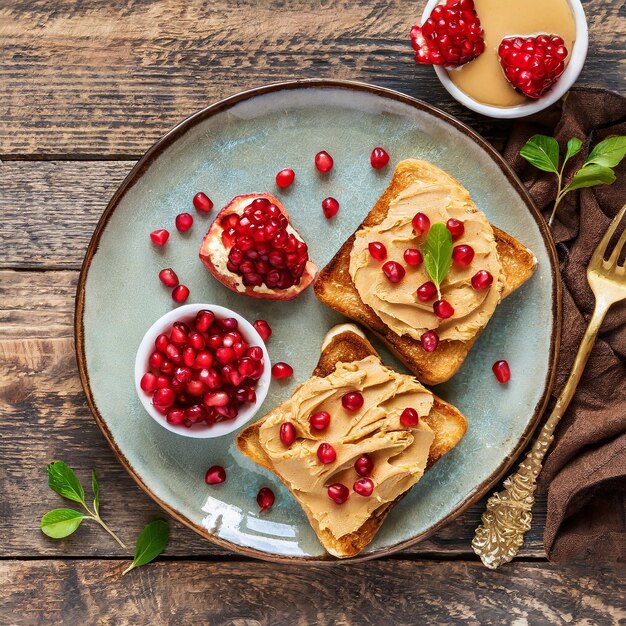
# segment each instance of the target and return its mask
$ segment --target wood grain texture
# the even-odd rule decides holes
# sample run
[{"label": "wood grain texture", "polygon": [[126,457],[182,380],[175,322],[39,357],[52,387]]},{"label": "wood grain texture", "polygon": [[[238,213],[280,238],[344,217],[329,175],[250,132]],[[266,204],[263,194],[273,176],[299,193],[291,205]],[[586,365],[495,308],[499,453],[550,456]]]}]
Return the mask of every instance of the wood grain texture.
[{"label": "wood grain texture", "polygon": [[[82,158],[138,157],[160,135],[184,117],[218,99],[250,87],[300,77],[328,77],[359,80],[397,89],[443,108],[493,138],[503,138],[510,123],[490,121],[461,107],[443,89],[431,68],[415,65],[407,33],[420,16],[425,0],[411,4],[401,0],[321,0],[317,2],[266,0],[225,0],[180,2],[173,0],[104,3],[99,0],[49,2],[18,0],[0,5],[0,83],[11,87],[0,90],[0,156],[45,158],[66,155]],[[617,33],[624,34],[623,1],[584,0],[591,32],[589,59],[578,84],[624,89],[624,53],[615,43]]]},{"label": "wood grain texture", "polygon": [[617,624],[626,617],[619,586],[624,583],[624,572],[596,572],[592,575],[580,568],[556,571],[544,563],[516,563],[494,573],[475,563],[390,560],[350,566],[304,568],[247,561],[222,563],[208,562],[158,562],[121,577],[126,562],[87,561],[20,561],[0,563],[0,585],[3,589],[4,605],[0,611],[15,625],[38,623],[92,624],[96,615],[98,624],[150,624],[154,626],[169,624],[303,625],[312,623],[321,626],[432,624],[593,624],[597,626]]}]

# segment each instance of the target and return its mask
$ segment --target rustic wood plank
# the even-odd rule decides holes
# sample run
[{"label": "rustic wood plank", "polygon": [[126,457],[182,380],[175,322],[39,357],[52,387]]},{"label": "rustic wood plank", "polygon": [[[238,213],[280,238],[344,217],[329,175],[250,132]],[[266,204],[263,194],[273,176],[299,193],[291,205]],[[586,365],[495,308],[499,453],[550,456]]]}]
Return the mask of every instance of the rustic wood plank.
[{"label": "rustic wood plank", "polygon": [[357,565],[299,567],[250,562],[158,562],[121,577],[127,562],[88,561],[17,561],[0,563],[0,585],[3,589],[4,606],[0,611],[12,624],[53,623],[92,623],[120,625],[143,623],[156,625],[173,623],[248,624],[258,626],[274,624],[305,625],[441,624],[446,623],[483,624],[617,624],[626,617],[620,587],[624,582],[624,572],[574,568],[557,570],[544,563],[517,563],[492,573],[478,563],[386,560]]},{"label": "rustic wood plank", "polygon": [[[75,364],[72,334],[73,304],[77,275],[74,271],[37,272],[17,272],[0,270],[0,415],[0,494],[0,535],[11,539],[0,544],[0,557],[39,556],[107,556],[124,554],[112,540],[95,526],[84,525],[74,536],[61,542],[50,540],[38,532],[38,520],[44,512],[60,505],[61,500],[46,487],[46,463],[60,458],[71,464],[87,485],[90,468],[96,468],[102,485],[103,515],[130,543],[150,517],[161,514],[161,509],[142,493],[117,462],[89,413],[80,384]],[[480,503],[434,536],[411,549],[410,553],[422,555],[471,555],[470,541],[483,509]],[[230,555],[178,524],[173,524],[169,555]],[[540,498],[535,511],[535,523],[522,554],[531,557],[543,557],[542,530],[545,514],[545,501]]]},{"label": "rustic wood plank", "polygon": [[[461,107],[446,93],[431,69],[415,65],[408,38],[409,29],[419,18],[424,1],[411,5],[402,0],[342,0],[338,2],[281,2],[246,0],[234,3],[227,0],[102,3],[98,0],[43,2],[17,0],[0,8],[0,45],[3,61],[0,67],[0,83],[8,87],[0,91],[0,155],[47,158],[64,155],[101,158],[140,155],[161,134],[184,117],[218,99],[250,87],[297,77],[328,77],[359,80],[398,89],[443,108],[491,136],[503,137],[510,123],[490,121]],[[591,32],[589,56],[579,84],[624,89],[624,59],[615,37],[625,32],[621,1],[584,0]]]}]

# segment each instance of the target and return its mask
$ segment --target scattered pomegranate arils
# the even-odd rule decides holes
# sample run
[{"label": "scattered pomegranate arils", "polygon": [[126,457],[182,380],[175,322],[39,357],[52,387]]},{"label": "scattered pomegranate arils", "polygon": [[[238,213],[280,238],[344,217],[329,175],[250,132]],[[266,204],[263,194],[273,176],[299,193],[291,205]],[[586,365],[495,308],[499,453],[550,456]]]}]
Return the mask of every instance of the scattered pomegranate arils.
[{"label": "scattered pomegranate arils", "polygon": [[351,411],[356,411],[360,409],[364,404],[364,400],[363,396],[360,392],[355,391],[349,392],[343,395],[341,402],[344,409]]},{"label": "scattered pomegranate arils", "polygon": [[179,284],[179,280],[175,272],[170,268],[164,268],[159,273],[159,279],[162,283],[168,287],[174,287]]},{"label": "scattered pomegranate arils", "polygon": [[264,487],[259,490],[257,497],[257,503],[260,508],[259,513],[261,513],[269,508],[274,504],[275,498],[274,494],[268,487]]},{"label": "scattered pomegranate arils", "polygon": [[210,198],[206,194],[202,192],[198,192],[193,198],[193,204],[196,210],[203,212],[210,212],[214,205]]},{"label": "scattered pomegranate arils", "polygon": [[405,408],[401,414],[400,418],[400,422],[403,426],[410,427],[416,427],[419,423],[419,418],[418,414],[416,410],[412,408]]},{"label": "scattered pomegranate arils", "polygon": [[326,173],[330,171],[333,167],[334,163],[333,159],[330,154],[325,151],[321,151],[315,155],[315,166],[318,171],[322,173]]},{"label": "scattered pomegranate arils", "polygon": [[190,293],[188,287],[182,284],[180,284],[174,288],[172,292],[172,299],[176,302],[180,304],[186,301]]},{"label": "scattered pomegranate arils", "polygon": [[405,275],[406,271],[403,266],[399,263],[395,261],[387,261],[382,267],[382,271],[390,282],[394,284],[400,282]]},{"label": "scattered pomegranate arils", "polygon": [[364,454],[358,458],[355,462],[354,466],[357,473],[361,476],[365,477],[370,476],[374,468],[374,464],[371,458],[368,454]]},{"label": "scattered pomegranate arils", "polygon": [[372,152],[370,156],[370,162],[372,167],[377,170],[384,168],[388,163],[390,159],[389,155],[383,148],[379,147],[375,147]]},{"label": "scattered pomegranate arils", "polygon": [[321,411],[310,414],[309,421],[311,429],[318,431],[321,431],[327,428],[331,421],[331,417],[329,413],[325,411]]},{"label": "scattered pomegranate arils", "polygon": [[295,172],[291,169],[287,168],[278,172],[276,176],[276,185],[282,188],[285,188],[291,185],[294,181],[295,177]]},{"label": "scattered pomegranate arils", "polygon": [[417,298],[422,302],[427,302],[431,300],[437,295],[437,288],[433,281],[428,281],[422,284],[416,291]]},{"label": "scattered pomegranate arils", "polygon": [[156,390],[157,386],[157,377],[152,373],[148,372],[141,378],[140,385],[141,389],[147,393],[150,393]]},{"label": "scattered pomegranate arils", "polygon": [[471,283],[473,288],[477,290],[482,290],[490,287],[493,282],[493,276],[488,271],[484,270],[479,270],[471,279]]},{"label": "scattered pomegranate arils", "polygon": [[451,234],[453,240],[460,238],[464,233],[464,225],[461,221],[454,218],[449,218],[446,223],[446,227]]},{"label": "scattered pomegranate arils", "polygon": [[346,502],[350,494],[349,489],[344,485],[340,483],[335,483],[330,485],[327,489],[327,493],[330,499],[334,501],[337,504],[342,504]]},{"label": "scattered pomegranate arils", "polygon": [[459,66],[469,62],[481,54],[485,49],[483,33],[473,0],[448,0],[436,6],[422,26],[414,26],[411,30],[410,35],[412,46],[416,52],[415,59],[417,63],[450,66]]},{"label": "scattered pomegranate arils", "polygon": [[287,447],[291,446],[294,442],[296,438],[296,430],[294,425],[290,422],[284,422],[280,427],[279,432],[279,436],[282,443]]},{"label": "scattered pomegranate arils", "polygon": [[366,497],[370,497],[374,489],[374,482],[369,478],[364,477],[359,479],[355,482],[353,486],[353,490],[359,495]]},{"label": "scattered pomegranate arils", "polygon": [[193,224],[193,216],[188,213],[182,213],[177,215],[175,219],[175,223],[176,227],[179,232],[184,232],[190,229]]},{"label": "scattered pomegranate arils", "polygon": [[419,266],[423,261],[423,256],[419,249],[408,249],[403,252],[403,257],[406,263],[411,266]]},{"label": "scattered pomegranate arils", "polygon": [[419,212],[412,218],[412,226],[415,233],[419,236],[427,233],[430,228],[431,223],[429,218],[423,213]]},{"label": "scattered pomegranate arils", "polygon": [[326,219],[330,219],[336,215],[340,207],[339,203],[336,199],[332,197],[328,197],[322,201],[322,207],[323,213]]},{"label": "scattered pomegranate arils", "polygon": [[259,334],[263,340],[263,341],[267,341],[272,334],[272,330],[270,326],[267,321],[263,320],[256,320],[252,325]]},{"label": "scattered pomegranate arils", "polygon": [[569,54],[562,38],[555,35],[540,35],[525,38],[513,37],[503,39],[498,48],[500,63],[506,77],[516,90],[529,97],[535,99],[540,97],[553,86],[565,69],[564,61]]},{"label": "scattered pomegranate arils", "polygon": [[167,241],[169,237],[169,232],[164,229],[159,229],[150,233],[150,237],[153,243],[158,246],[163,246]]},{"label": "scattered pomegranate arils", "polygon": [[215,465],[208,469],[205,475],[205,482],[210,485],[223,483],[226,479],[226,474],[225,469],[221,466]]},{"label": "scattered pomegranate arils", "polygon": [[334,448],[331,444],[327,443],[321,443],[317,450],[317,456],[320,462],[324,464],[328,464],[333,463],[336,459],[336,452]]},{"label": "scattered pomegranate arils", "polygon": [[386,248],[383,243],[377,241],[368,243],[368,249],[371,256],[376,260],[381,262],[385,260],[387,256],[387,252]]},{"label": "scattered pomegranate arils", "polygon": [[497,380],[502,384],[506,383],[510,380],[511,374],[509,365],[506,360],[500,360],[493,363],[492,370]]},{"label": "scattered pomegranate arils", "polygon": [[420,338],[421,345],[424,350],[429,353],[434,352],[438,346],[439,342],[439,336],[435,331],[431,330],[422,334]]},{"label": "scattered pomegranate arils", "polygon": [[289,364],[282,362],[277,362],[272,366],[271,373],[273,378],[278,379],[282,379],[290,377],[293,375],[293,369]]},{"label": "scattered pomegranate arils", "polygon": [[473,259],[475,254],[473,248],[467,244],[463,244],[454,247],[452,253],[452,258],[457,265],[464,267],[470,265]]},{"label": "scattered pomegranate arils", "polygon": [[433,305],[433,310],[436,316],[441,319],[446,319],[450,318],[454,314],[454,310],[450,303],[443,299],[435,301]]},{"label": "scattered pomegranate arils", "polygon": [[185,418],[184,410],[179,408],[173,408],[168,411],[166,416],[167,422],[173,425],[183,425]]},{"label": "scattered pomegranate arils", "polygon": [[175,393],[171,388],[167,387],[157,389],[154,393],[153,398],[153,405],[160,407],[169,408],[174,403],[175,399]]}]

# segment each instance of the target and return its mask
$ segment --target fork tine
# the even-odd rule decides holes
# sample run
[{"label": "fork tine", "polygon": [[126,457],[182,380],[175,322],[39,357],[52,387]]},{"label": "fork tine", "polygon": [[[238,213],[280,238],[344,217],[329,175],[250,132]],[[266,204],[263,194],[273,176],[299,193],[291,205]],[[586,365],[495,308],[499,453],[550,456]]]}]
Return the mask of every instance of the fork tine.
[{"label": "fork tine", "polygon": [[595,264],[599,265],[602,261],[609,242],[616,230],[621,220],[626,212],[626,206],[625,204],[612,221],[604,236],[594,252],[591,259],[590,264]]},{"label": "fork tine", "polygon": [[621,252],[626,242],[626,228],[622,233],[611,255],[608,260],[608,266],[611,267],[616,264]]}]

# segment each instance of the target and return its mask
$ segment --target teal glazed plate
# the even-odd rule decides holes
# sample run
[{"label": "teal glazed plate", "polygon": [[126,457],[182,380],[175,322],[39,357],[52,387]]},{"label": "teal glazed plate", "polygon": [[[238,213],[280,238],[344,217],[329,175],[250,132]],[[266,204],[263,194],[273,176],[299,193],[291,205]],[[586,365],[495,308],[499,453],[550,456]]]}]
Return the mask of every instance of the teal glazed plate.
[{"label": "teal glazed plate", "polygon": [[[235,310],[250,321],[267,319],[274,331],[267,345],[272,362],[287,361],[296,371],[289,381],[274,381],[258,418],[289,397],[296,386],[308,378],[315,367],[326,331],[345,319],[316,300],[312,287],[292,302],[251,299],[226,289],[205,270],[198,257],[199,246],[215,214],[236,195],[268,191],[277,195],[289,211],[293,224],[309,244],[311,258],[321,269],[357,227],[385,189],[398,162],[404,158],[428,159],[461,181],[492,223],[522,241],[537,256],[537,270],[532,279],[502,303],[455,377],[435,391],[467,415],[469,429],[460,444],[446,456],[395,506],[371,544],[355,560],[389,554],[423,539],[477,501],[507,470],[528,440],[545,407],[552,386],[560,326],[560,292],[555,249],[543,219],[511,169],[487,142],[450,116],[422,102],[387,89],[347,81],[309,80],[267,86],[230,97],[193,115],[162,137],[133,168],[104,211],[87,251],[78,286],[75,325],[77,356],[82,384],[95,419],[121,463],[138,484],[172,516],[215,543],[247,555],[278,561],[334,561],[320,545],[299,504],[275,477],[237,452],[233,435],[212,439],[190,439],[165,430],[146,413],[134,389],[134,362],[138,345],[153,322],[176,305],[156,275],[163,267],[172,267],[191,292],[188,302],[214,303]],[[500,386],[490,370],[493,362],[504,357],[512,366],[512,380]],[[314,166],[314,154],[326,149],[336,161],[330,176],[320,176]],[[377,172],[370,167],[369,158],[374,146],[383,146],[392,157],[388,167]],[[277,494],[274,506],[259,516],[255,494],[265,485]],[[205,191],[216,205],[209,215],[194,211],[191,200],[197,191]],[[228,479],[221,485],[207,486],[203,479],[208,466],[224,465]],[[284,191],[275,187],[275,174],[286,166],[296,170],[296,182]],[[192,229],[182,234],[174,228],[174,216],[187,210],[195,216]],[[324,218],[320,202],[330,195],[340,201],[340,211],[331,221]],[[149,232],[166,227],[172,235],[161,250],[150,244]],[[406,371],[382,346],[374,342],[387,365]]]}]

